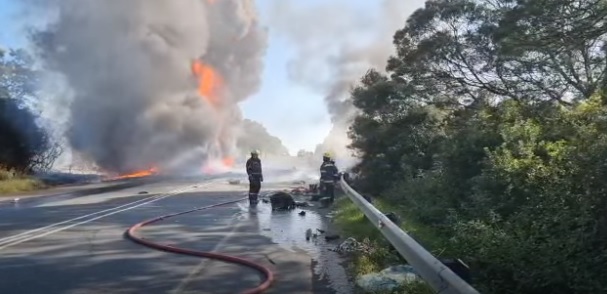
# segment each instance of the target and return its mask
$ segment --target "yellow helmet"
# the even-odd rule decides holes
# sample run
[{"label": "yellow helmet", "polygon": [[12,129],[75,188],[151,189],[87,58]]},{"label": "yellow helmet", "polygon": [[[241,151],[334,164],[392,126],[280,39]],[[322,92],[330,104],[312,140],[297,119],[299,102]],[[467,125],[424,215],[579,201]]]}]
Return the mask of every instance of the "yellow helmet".
[{"label": "yellow helmet", "polygon": [[323,157],[326,157],[331,158],[331,153],[329,152],[325,152],[323,155]]},{"label": "yellow helmet", "polygon": [[259,155],[259,150],[252,150],[251,153],[251,155]]}]

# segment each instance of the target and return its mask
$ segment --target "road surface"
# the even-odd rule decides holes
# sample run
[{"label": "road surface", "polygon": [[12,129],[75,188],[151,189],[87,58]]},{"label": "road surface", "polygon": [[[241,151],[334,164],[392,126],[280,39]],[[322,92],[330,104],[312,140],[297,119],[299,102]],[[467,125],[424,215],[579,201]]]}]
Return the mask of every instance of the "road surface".
[{"label": "road surface", "polygon": [[[136,244],[124,238],[124,231],[135,223],[161,215],[242,198],[245,194],[245,185],[228,185],[225,179],[206,180],[202,179],[165,180],[167,179],[89,195],[51,196],[0,204],[0,293],[31,294],[127,293],[237,293],[257,285],[263,278],[255,271],[239,265],[157,251]],[[269,293],[334,293],[320,285],[313,274],[311,256],[296,250],[288,250],[276,244],[261,231],[267,230],[255,212],[244,202],[181,216],[142,229],[141,234],[147,239],[184,248],[233,254],[269,266],[276,274],[276,281]]]}]

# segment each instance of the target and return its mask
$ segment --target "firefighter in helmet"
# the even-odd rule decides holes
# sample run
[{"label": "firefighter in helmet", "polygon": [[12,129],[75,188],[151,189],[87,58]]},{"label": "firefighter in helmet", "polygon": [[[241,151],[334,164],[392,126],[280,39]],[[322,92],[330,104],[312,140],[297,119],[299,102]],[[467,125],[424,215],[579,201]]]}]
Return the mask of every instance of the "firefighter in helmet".
[{"label": "firefighter in helmet", "polygon": [[260,151],[256,150],[251,151],[251,156],[246,162],[246,169],[249,181],[249,199],[250,205],[255,206],[258,202],[258,196],[263,180],[262,166],[261,161],[259,158],[259,152]]},{"label": "firefighter in helmet", "polygon": [[323,154],[323,161],[320,167],[320,179],[321,197],[329,197],[332,203],[334,200],[334,192],[337,176],[338,178],[338,169],[335,164],[331,157],[330,153],[327,152]]}]

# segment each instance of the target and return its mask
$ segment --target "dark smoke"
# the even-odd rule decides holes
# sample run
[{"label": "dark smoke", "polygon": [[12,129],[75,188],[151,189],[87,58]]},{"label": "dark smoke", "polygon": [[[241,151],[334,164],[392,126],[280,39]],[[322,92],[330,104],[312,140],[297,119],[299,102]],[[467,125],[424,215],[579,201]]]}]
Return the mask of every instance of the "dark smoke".
[{"label": "dark smoke", "polygon": [[[32,40],[46,69],[63,75],[74,94],[69,108],[70,117],[67,135],[72,148],[94,161],[103,169],[121,172],[150,168],[153,164],[163,167],[175,164],[176,158],[185,159],[186,155],[219,157],[231,155],[235,147],[235,130],[241,123],[241,115],[237,104],[258,90],[266,45],[266,32],[258,25],[253,0],[223,0],[211,2],[196,0],[159,1],[149,0],[28,0],[28,9],[49,15],[52,11],[57,17],[46,27],[33,33]],[[197,80],[191,72],[191,61],[199,58],[219,71],[225,81],[221,108],[216,110],[197,94]]]},{"label": "dark smoke", "polygon": [[[396,30],[404,26],[407,16],[415,10],[423,5],[424,0],[382,0],[379,12],[375,14],[366,10],[361,10],[351,5],[351,1],[333,1],[316,5],[312,4],[306,5],[302,1],[292,0],[276,0],[270,23],[273,29],[297,48],[297,53],[288,66],[290,78],[320,92],[324,97],[333,125],[333,129],[323,143],[317,148],[316,152],[332,151],[345,160],[352,157],[346,147],[349,143],[346,132],[356,111],[349,98],[349,91],[369,68],[374,68],[381,71],[385,68],[387,59],[393,52],[392,38]],[[310,19],[314,20],[313,25],[302,26],[295,24],[308,23]]]}]

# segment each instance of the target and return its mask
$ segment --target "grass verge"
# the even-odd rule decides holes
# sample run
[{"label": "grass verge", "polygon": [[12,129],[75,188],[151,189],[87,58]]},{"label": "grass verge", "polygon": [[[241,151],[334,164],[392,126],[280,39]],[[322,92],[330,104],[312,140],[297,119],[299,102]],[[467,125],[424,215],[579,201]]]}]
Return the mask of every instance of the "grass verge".
[{"label": "grass verge", "polygon": [[0,196],[9,196],[13,194],[24,192],[28,192],[37,190],[45,188],[45,185],[40,181],[26,176],[16,175],[12,172],[0,170]]},{"label": "grass verge", "polygon": [[[345,237],[353,237],[368,246],[371,250],[367,254],[359,253],[352,255],[352,260],[348,269],[349,273],[355,277],[366,274],[380,271],[392,265],[406,263],[397,252],[389,250],[389,244],[380,232],[350,200],[348,197],[344,196],[337,199],[335,204],[338,208],[335,218],[335,223]],[[374,200],[373,205],[384,213],[393,212],[401,218],[402,222],[401,228],[413,237],[428,250],[436,256],[444,255],[448,251],[444,244],[448,244],[432,233],[432,228],[421,226],[409,220],[404,217],[403,209],[399,209],[398,206],[379,200]],[[403,287],[391,292],[379,292],[373,294],[391,294],[396,293],[419,294],[424,294],[435,293],[427,284],[420,282],[403,285]]]}]

